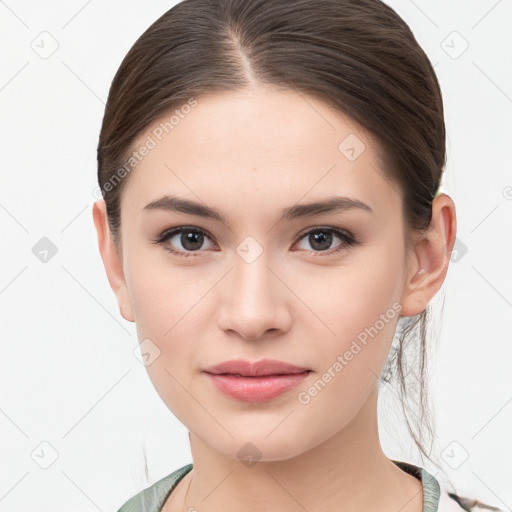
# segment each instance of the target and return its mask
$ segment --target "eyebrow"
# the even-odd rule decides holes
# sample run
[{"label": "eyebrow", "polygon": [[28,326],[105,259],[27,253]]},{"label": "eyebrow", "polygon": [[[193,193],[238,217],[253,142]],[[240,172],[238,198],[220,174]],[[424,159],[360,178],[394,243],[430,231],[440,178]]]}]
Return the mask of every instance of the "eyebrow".
[{"label": "eyebrow", "polygon": [[[281,211],[281,220],[286,220],[290,221],[299,218],[319,215],[324,213],[337,212],[358,209],[372,213],[374,213],[370,206],[358,199],[346,197],[334,196],[325,200],[304,204],[299,204],[286,208]],[[172,212],[178,212],[212,219],[226,224],[226,221],[220,213],[213,209],[200,203],[190,200],[168,195],[166,195],[146,205],[142,211],[162,210]]]}]

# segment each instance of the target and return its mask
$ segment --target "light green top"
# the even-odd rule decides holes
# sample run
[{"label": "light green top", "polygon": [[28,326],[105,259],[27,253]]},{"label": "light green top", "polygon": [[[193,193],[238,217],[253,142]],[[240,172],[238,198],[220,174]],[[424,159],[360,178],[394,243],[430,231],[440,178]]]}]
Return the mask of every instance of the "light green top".
[{"label": "light green top", "polygon": [[[193,464],[188,464],[158,481],[131,498],[120,508],[118,512],[161,512],[164,504],[168,497],[181,479],[193,468]],[[438,508],[440,496],[440,487],[438,481],[429,473],[424,469],[409,463],[393,460],[394,463],[403,470],[419,479],[422,484],[423,490],[423,512],[438,512]]]}]

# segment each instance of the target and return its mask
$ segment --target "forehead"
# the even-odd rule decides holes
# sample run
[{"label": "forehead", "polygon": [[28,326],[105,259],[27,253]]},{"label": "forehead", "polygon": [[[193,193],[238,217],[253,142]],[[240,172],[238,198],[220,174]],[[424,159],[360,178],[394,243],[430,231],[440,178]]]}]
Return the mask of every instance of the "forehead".
[{"label": "forehead", "polygon": [[385,174],[380,159],[380,148],[370,133],[350,118],[315,98],[287,90],[278,91],[260,87],[239,92],[224,92],[195,97],[195,106],[181,109],[177,107],[153,123],[139,137],[135,147],[151,146],[132,171],[123,195],[123,202],[139,212],[150,202],[165,194],[172,194],[201,201],[216,209],[223,210],[226,203],[235,204],[239,212],[246,209],[249,214],[264,204],[281,208],[297,202],[308,202],[324,198],[328,195],[352,196],[375,206],[376,210],[399,197],[397,188]]}]

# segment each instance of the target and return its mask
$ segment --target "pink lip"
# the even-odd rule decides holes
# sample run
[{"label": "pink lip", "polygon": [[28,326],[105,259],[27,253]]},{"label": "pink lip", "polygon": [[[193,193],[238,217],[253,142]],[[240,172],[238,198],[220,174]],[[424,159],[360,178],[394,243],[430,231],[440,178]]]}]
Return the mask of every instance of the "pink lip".
[{"label": "pink lip", "polygon": [[278,375],[259,377],[243,377],[230,374],[214,374],[206,373],[218,390],[231,397],[240,400],[248,402],[261,402],[269,400],[278,396],[296,387],[309,375],[309,371],[295,374]]},{"label": "pink lip", "polygon": [[292,365],[278,360],[264,359],[253,363],[240,359],[235,360],[229,360],[207,368],[202,371],[212,374],[239,374],[240,376],[255,377],[271,375],[292,374],[301,373],[305,371],[309,371],[309,369]]},{"label": "pink lip", "polygon": [[243,360],[233,360],[218,364],[203,370],[209,377],[218,390],[233,398],[250,402],[260,402],[272,399],[296,387],[310,374],[311,370],[275,360],[264,359],[254,363]]}]

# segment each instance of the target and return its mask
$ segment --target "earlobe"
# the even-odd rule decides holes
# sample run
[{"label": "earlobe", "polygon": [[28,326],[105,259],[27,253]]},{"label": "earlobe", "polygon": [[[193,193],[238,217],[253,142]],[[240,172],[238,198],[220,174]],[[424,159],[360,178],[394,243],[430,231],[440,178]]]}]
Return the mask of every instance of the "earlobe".
[{"label": "earlobe", "polygon": [[402,296],[402,316],[412,316],[423,312],[431,300],[441,287],[447,274],[451,253],[455,242],[456,232],[456,219],[455,206],[453,200],[445,194],[438,194],[432,204],[432,214],[430,226],[421,239],[417,241],[408,264],[409,269]]},{"label": "earlobe", "polygon": [[134,314],[130,299],[124,274],[122,258],[113,240],[108,221],[106,210],[106,205],[104,199],[100,199],[93,204],[93,218],[96,229],[99,249],[106,272],[109,283],[116,296],[121,314],[126,321],[135,322]]},{"label": "earlobe", "polygon": [[128,306],[124,306],[126,305],[120,303],[120,310],[121,314],[125,320],[132,322],[136,321],[135,320],[133,312],[133,310],[129,301],[128,302]]}]

